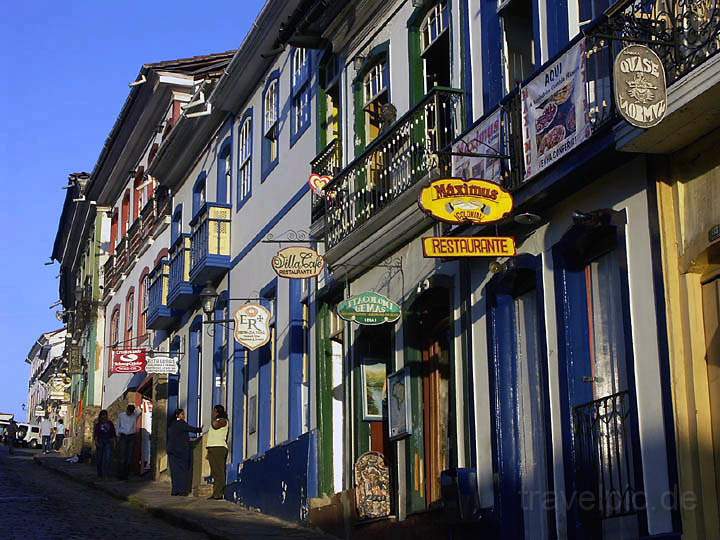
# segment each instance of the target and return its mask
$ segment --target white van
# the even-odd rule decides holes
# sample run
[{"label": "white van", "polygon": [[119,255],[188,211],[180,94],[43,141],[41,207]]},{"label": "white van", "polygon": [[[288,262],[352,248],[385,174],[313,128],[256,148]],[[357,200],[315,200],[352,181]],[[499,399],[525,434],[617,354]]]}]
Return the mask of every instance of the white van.
[{"label": "white van", "polygon": [[16,439],[21,446],[28,446],[33,449],[39,448],[41,445],[40,429],[38,425],[23,423],[18,423]]}]

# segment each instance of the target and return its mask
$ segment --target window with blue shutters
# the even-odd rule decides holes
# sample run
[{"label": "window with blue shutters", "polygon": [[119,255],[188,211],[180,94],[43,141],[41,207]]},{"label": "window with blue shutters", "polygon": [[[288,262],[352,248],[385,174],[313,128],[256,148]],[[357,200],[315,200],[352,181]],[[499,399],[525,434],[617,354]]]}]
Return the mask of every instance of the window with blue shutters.
[{"label": "window with blue shutters", "polygon": [[271,75],[266,84],[265,90],[263,94],[263,127],[262,150],[262,182],[277,164],[279,160],[279,71],[275,71]]},{"label": "window with blue shutters", "polygon": [[248,109],[239,125],[238,134],[238,164],[237,187],[237,209],[239,210],[250,197],[252,189],[252,109]]},{"label": "window with blue shutters", "polygon": [[310,125],[311,104],[310,95],[310,55],[306,49],[302,48],[295,48],[291,54],[291,68],[292,72],[291,79],[292,108],[291,123],[291,145],[296,142]]}]

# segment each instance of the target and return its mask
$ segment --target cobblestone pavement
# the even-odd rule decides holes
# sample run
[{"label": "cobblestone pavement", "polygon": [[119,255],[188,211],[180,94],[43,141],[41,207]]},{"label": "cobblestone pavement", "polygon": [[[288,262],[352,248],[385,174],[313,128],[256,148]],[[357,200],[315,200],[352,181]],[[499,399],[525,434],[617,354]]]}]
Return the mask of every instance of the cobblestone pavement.
[{"label": "cobblestone pavement", "polygon": [[36,452],[16,449],[16,455],[9,456],[6,448],[0,446],[0,539],[63,539],[150,538],[154,540],[165,539],[181,540],[207,538],[204,534],[181,529],[153,517],[146,512],[91,488],[64,478],[35,464],[31,458]]}]

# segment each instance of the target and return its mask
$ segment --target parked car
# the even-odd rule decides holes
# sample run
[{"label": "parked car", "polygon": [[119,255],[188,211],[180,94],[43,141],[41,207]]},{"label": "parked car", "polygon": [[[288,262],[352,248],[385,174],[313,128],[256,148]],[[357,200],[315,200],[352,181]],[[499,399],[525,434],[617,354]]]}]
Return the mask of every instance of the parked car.
[{"label": "parked car", "polygon": [[16,438],[18,445],[24,446],[28,446],[33,449],[39,448],[41,444],[40,429],[38,425],[23,423],[18,423],[18,428]]}]

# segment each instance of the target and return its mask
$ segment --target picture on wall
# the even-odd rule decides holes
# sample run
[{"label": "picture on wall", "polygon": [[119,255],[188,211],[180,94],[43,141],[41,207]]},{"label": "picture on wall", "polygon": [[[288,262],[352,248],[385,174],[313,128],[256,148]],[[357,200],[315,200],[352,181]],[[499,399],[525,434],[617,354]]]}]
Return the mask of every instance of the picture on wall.
[{"label": "picture on wall", "polygon": [[403,368],[388,376],[388,418],[389,422],[388,427],[390,440],[396,440],[411,435],[410,387],[410,376],[408,368]]},{"label": "picture on wall", "polygon": [[367,421],[377,421],[383,419],[383,402],[385,394],[386,374],[386,367],[384,362],[374,359],[366,359],[362,366],[362,377],[363,419]]}]

